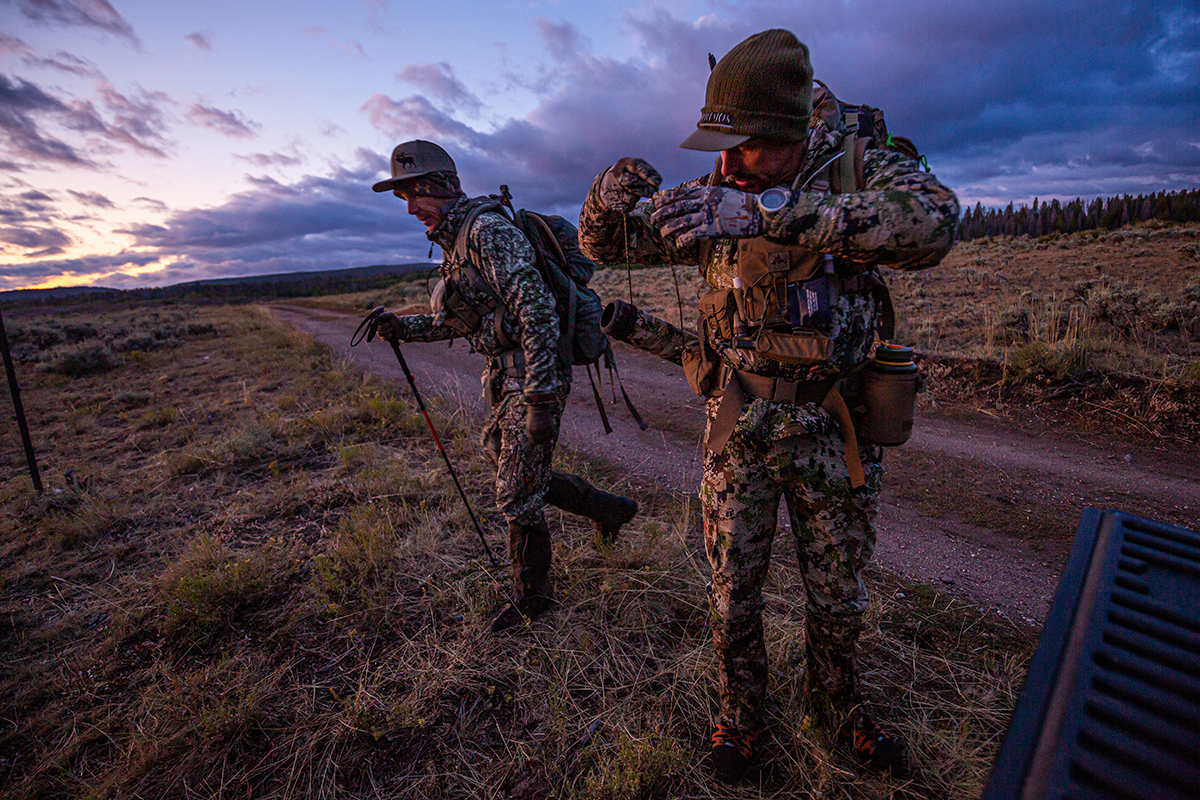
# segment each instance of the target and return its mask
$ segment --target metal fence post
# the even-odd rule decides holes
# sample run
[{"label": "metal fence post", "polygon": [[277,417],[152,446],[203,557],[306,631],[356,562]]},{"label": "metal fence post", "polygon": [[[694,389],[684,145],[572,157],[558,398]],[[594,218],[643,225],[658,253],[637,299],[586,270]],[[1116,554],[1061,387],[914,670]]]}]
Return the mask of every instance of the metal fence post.
[{"label": "metal fence post", "polygon": [[2,313],[0,313],[0,350],[2,354],[5,368],[30,474],[35,490],[40,493],[43,489],[21,399],[13,361],[3,323]]}]

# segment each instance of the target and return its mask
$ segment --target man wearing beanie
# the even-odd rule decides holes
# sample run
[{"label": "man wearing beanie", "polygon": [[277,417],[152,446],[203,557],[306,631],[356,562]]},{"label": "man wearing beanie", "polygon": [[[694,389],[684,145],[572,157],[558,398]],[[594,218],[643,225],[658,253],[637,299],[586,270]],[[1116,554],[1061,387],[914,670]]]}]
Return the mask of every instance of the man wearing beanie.
[{"label": "man wearing beanie", "polygon": [[[762,585],[770,560],[780,495],[786,499],[806,598],[806,705],[809,718],[873,769],[900,771],[903,746],[870,718],[862,702],[855,651],[868,598],[860,576],[874,549],[881,470],[879,449],[859,444],[843,392],[868,358],[890,308],[875,265],[912,270],[935,266],[952,246],[959,208],[954,194],[908,156],[883,147],[857,147],[843,116],[812,115],[813,75],[806,46],[787,30],[769,30],[742,41],[712,68],[698,127],[680,146],[720,154],[712,174],[655,194],[661,179],[653,167],[641,159],[623,158],[597,176],[584,203],[580,223],[580,247],[597,263],[697,264],[704,278],[697,329],[704,343],[682,359],[691,387],[709,398],[701,496],[706,550],[712,569],[709,595],[721,701],[708,761],[719,779],[740,780],[754,757],[769,676],[762,624]],[[654,339],[656,351],[684,352],[689,345],[681,332],[673,342],[658,334],[629,336],[631,342]]]},{"label": "man wearing beanie", "polygon": [[488,361],[482,378],[492,400],[491,412],[482,432],[482,444],[496,464],[496,498],[508,526],[515,603],[501,603],[490,628],[495,633],[540,616],[551,604],[551,539],[544,513],[545,502],[595,521],[601,544],[612,544],[622,526],[636,515],[637,501],[599,491],[581,477],[549,469],[571,381],[571,363],[560,355],[561,329],[554,298],[536,267],[534,250],[522,232],[495,208],[493,198],[467,198],[461,190],[455,164],[447,152],[435,143],[418,140],[397,145],[391,157],[391,177],[373,185],[374,192],[392,191],[427,228],[427,237],[442,249],[441,279],[432,299],[434,313],[399,316],[388,311],[379,317],[377,332],[389,342],[436,341],[462,336]]}]

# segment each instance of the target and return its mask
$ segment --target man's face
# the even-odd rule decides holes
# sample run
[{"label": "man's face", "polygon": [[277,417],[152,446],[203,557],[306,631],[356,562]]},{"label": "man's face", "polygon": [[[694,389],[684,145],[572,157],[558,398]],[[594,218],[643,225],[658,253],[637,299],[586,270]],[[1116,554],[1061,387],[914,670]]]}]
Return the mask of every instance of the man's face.
[{"label": "man's face", "polygon": [[744,192],[759,193],[775,186],[790,185],[798,173],[804,156],[805,142],[786,142],[757,138],[753,138],[736,147],[721,152],[721,173],[723,177],[733,176],[736,188]]},{"label": "man's face", "polygon": [[407,213],[416,217],[425,225],[428,231],[435,229],[444,217],[446,206],[452,203],[453,199],[416,194],[398,188],[394,194],[407,202]]}]

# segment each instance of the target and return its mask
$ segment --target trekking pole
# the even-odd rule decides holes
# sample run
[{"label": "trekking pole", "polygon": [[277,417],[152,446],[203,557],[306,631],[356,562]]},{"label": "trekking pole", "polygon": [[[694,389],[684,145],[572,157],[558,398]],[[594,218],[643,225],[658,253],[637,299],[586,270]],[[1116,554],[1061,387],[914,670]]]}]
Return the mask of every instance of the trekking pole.
[{"label": "trekking pole", "polygon": [[[416,385],[415,381],[397,342],[389,342],[395,354],[434,440],[480,539],[489,560],[495,569],[502,568],[490,548],[477,518],[453,468],[448,456],[428,413]],[[385,309],[381,306],[373,310],[360,324],[351,340],[351,347],[355,346],[365,338],[369,343],[375,336],[379,317]]]},{"label": "trekking pole", "polygon": [[43,488],[21,399],[14,366],[3,323],[2,313],[0,313],[0,349],[3,359],[19,429],[21,435],[28,466],[33,485],[36,491],[41,493]]}]

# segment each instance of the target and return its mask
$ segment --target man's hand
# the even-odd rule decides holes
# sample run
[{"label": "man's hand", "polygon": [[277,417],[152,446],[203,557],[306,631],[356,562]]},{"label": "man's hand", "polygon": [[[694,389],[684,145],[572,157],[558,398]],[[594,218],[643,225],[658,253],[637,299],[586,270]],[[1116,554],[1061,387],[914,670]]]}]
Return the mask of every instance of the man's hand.
[{"label": "man's hand", "polygon": [[377,317],[376,324],[376,332],[381,338],[390,343],[397,343],[399,340],[400,330],[399,317],[395,314],[391,312],[384,312]]},{"label": "man's hand", "polygon": [[638,158],[626,157],[620,159],[607,169],[600,181],[599,197],[602,204],[609,210],[626,214],[630,212],[641,197],[649,197],[657,191],[662,181],[661,175],[646,161]]},{"label": "man's hand", "polygon": [[673,239],[675,247],[684,247],[700,239],[721,237],[746,238],[757,236],[762,228],[762,220],[757,203],[757,195],[721,187],[675,188],[653,195],[653,203],[656,209],[649,219],[658,226],[663,237]]},{"label": "man's hand", "polygon": [[553,441],[558,433],[557,396],[552,392],[525,395],[526,411],[526,431],[531,441],[535,444],[541,444]]}]

